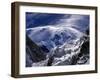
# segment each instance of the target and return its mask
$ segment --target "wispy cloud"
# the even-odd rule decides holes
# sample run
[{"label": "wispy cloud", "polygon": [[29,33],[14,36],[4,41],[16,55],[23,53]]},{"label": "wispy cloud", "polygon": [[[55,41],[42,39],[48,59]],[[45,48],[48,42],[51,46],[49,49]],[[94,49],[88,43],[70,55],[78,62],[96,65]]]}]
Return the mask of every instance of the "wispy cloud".
[{"label": "wispy cloud", "polygon": [[59,21],[57,23],[58,28],[59,27],[63,26],[64,28],[64,26],[67,27],[72,27],[82,30],[82,29],[85,30],[89,27],[89,16],[87,15],[78,15],[72,14],[71,16],[66,18],[66,14],[63,18],[59,19]]},{"label": "wispy cloud", "polygon": [[75,14],[58,14],[44,13],[26,13],[27,28],[29,28],[41,26],[54,25],[56,27],[65,27],[63,26],[68,27],[72,27],[76,28],[80,30],[84,30],[83,31],[87,29],[89,26],[89,15]]}]

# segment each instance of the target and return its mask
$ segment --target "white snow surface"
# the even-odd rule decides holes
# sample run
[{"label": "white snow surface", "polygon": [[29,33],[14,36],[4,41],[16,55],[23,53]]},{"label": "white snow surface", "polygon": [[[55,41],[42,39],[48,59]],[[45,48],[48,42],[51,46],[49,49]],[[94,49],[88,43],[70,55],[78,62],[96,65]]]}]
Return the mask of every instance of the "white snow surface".
[{"label": "white snow surface", "polygon": [[[70,65],[72,61],[73,56],[75,56],[77,59],[77,55],[80,53],[81,45],[85,42],[85,38],[83,37],[88,37],[87,35],[83,33],[72,27],[64,26],[60,27],[56,27],[51,25],[49,26],[43,26],[32,28],[28,28],[26,31],[31,40],[35,42],[36,44],[40,46],[45,45],[46,47],[50,52],[47,54],[53,55],[54,59],[53,58],[52,66],[61,65]],[[46,66],[47,64],[48,59],[45,60],[37,63],[34,63],[31,65],[36,66],[42,66],[40,65],[44,66],[42,65]]]}]

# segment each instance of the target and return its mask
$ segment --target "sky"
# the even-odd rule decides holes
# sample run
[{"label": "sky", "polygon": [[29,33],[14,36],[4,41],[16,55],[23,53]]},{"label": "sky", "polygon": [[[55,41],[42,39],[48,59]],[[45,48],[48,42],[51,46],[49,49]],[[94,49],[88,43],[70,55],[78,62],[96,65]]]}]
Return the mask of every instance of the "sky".
[{"label": "sky", "polygon": [[26,30],[28,28],[32,28],[36,27],[45,26],[51,25],[57,27],[73,27],[79,30],[84,32],[85,30],[89,28],[89,22],[90,18],[89,15],[75,14],[61,14],[47,13],[38,13],[30,12],[26,12]]}]

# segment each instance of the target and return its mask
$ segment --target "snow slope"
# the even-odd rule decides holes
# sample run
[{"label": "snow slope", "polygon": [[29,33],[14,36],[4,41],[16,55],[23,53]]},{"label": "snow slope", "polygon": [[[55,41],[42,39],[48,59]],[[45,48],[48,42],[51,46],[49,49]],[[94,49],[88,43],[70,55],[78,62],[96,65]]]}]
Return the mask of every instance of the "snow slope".
[{"label": "snow slope", "polygon": [[[33,28],[29,28],[26,30],[27,34],[32,41],[34,42],[43,49],[43,51],[47,53],[49,56],[49,60],[46,59],[46,60],[36,63],[34,63],[33,61],[32,66],[41,65],[43,64],[45,66],[50,65],[54,66],[59,65],[71,65],[78,64],[79,61],[80,64],[85,62],[81,60],[83,59],[81,59],[83,55],[83,58],[84,58],[83,54],[81,53],[82,46],[85,42],[89,40],[88,37],[88,35],[84,33],[83,33],[76,29],[72,27],[66,26],[59,27],[50,25],[51,26],[42,26]],[[82,54],[80,57],[77,55]],[[88,56],[90,56],[86,54],[90,54],[89,53],[85,54]],[[86,59],[85,61],[87,62]]]},{"label": "snow slope", "polygon": [[59,45],[61,45],[65,43],[66,42],[70,43],[71,44],[72,43],[73,44],[75,40],[76,40],[86,35],[82,33],[75,29],[71,27],[59,27],[47,26],[43,26],[45,27],[41,27],[31,28],[27,29],[28,36],[36,43],[39,45],[44,45],[50,50],[55,47]]}]

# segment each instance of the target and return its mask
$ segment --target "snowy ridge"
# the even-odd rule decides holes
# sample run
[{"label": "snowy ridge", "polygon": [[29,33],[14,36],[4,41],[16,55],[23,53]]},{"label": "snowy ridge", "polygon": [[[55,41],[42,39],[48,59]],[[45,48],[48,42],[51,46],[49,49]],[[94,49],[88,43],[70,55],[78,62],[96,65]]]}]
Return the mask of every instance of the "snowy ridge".
[{"label": "snowy ridge", "polygon": [[[70,42],[74,40],[74,41],[78,38],[83,37],[81,36],[86,36],[86,35],[79,31],[73,28],[69,27],[56,27],[58,28],[51,26],[46,26],[42,27],[39,27],[27,29],[27,32],[29,32],[28,35],[31,39],[39,45],[43,45],[42,44],[49,47],[47,48],[49,49],[53,48],[57,46],[57,44],[54,44],[58,42],[59,46],[61,43],[61,45],[67,41]],[[58,36],[59,39],[58,40],[56,39]]]},{"label": "snowy ridge", "polygon": [[[87,61],[86,60],[84,61],[81,60],[82,56],[84,59],[83,51],[81,54],[82,49],[82,45],[90,39],[87,38],[89,38],[87,34],[83,33],[76,29],[72,27],[59,27],[55,26],[57,27],[51,25],[51,26],[36,27],[34,28],[28,28],[26,31],[30,39],[34,42],[39,46],[41,47],[45,46],[46,49],[48,49],[47,55],[49,56],[49,60],[48,58],[45,60],[35,63],[33,61],[32,66],[47,66],[49,62],[49,65],[55,66],[58,65],[73,65],[78,64],[78,62],[81,64],[86,64],[83,62],[87,62],[88,60],[86,57]],[[85,56],[87,57],[89,53],[88,54],[87,52]],[[79,55],[81,55],[80,57],[79,59]]]}]

